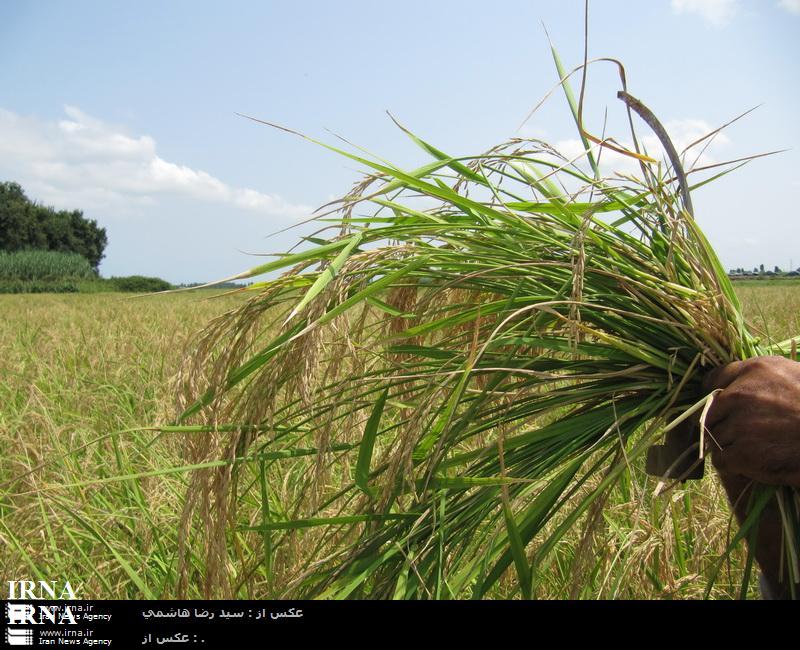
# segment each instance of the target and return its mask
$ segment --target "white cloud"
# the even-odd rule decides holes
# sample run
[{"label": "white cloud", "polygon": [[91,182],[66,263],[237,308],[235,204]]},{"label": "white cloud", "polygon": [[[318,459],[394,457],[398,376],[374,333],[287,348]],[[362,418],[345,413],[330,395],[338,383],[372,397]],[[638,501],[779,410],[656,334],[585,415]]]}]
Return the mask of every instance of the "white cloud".
[{"label": "white cloud", "polygon": [[[664,126],[679,155],[688,146],[714,130],[706,121],[694,118],[667,121]],[[730,140],[724,132],[719,132],[712,141],[706,140],[686,151],[683,160],[683,164],[686,170],[719,162],[718,151],[730,144]],[[604,173],[616,173],[640,175],[638,160],[604,147],[600,160]],[[578,160],[580,165],[584,150],[583,145],[579,139],[561,140],[555,144],[555,149],[570,160]],[[643,135],[640,131],[639,145],[649,156],[659,160],[666,160],[666,155],[657,137],[651,134]],[[632,150],[632,142],[622,142],[622,146]]]},{"label": "white cloud", "polygon": [[[732,17],[738,12],[738,0],[671,0],[671,7],[674,12],[680,14],[686,13],[699,15],[706,20],[717,26],[721,26],[729,22]],[[791,2],[797,0],[788,0]]]},{"label": "white cloud", "polygon": [[207,172],[165,160],[157,155],[155,140],[149,136],[130,136],[121,129],[88,115],[76,107],[64,106],[65,119],[53,122],[18,115],[0,108],[0,178],[18,181],[32,198],[64,207],[85,208],[118,208],[123,212],[129,212],[131,206],[153,205],[159,195],[171,195],[203,202],[227,203],[239,208],[272,216],[294,219],[310,214],[309,207],[290,203],[278,196],[229,185]]},{"label": "white cloud", "polygon": [[[663,125],[679,154],[690,145],[712,132],[714,128],[702,119],[692,118],[677,119],[668,121]],[[717,162],[716,152],[730,144],[730,138],[723,132],[719,132],[711,139],[706,140],[688,150],[685,155],[685,166],[689,169]],[[654,157],[661,157],[665,155],[658,139],[653,135],[648,135],[641,140],[649,153]]]},{"label": "white cloud", "polygon": [[781,0],[777,3],[780,7],[792,13],[796,14],[800,14],[800,0]]}]

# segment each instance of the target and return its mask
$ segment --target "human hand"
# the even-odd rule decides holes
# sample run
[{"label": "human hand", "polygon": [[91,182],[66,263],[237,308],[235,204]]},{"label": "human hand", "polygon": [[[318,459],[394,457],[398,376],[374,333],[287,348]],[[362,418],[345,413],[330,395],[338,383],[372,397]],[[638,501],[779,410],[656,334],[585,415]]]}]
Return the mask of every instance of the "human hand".
[{"label": "human hand", "polygon": [[[755,483],[800,487],[800,364],[781,357],[758,357],[717,368],[706,376],[703,386],[706,392],[719,389],[708,411],[705,422],[707,438],[712,460],[740,524],[747,518],[751,491]],[[783,564],[783,522],[777,503],[773,498],[762,510],[759,521],[757,538],[752,548],[767,586],[766,598],[789,598],[790,590]]]},{"label": "human hand", "polygon": [[756,357],[717,368],[706,376],[703,386],[706,392],[721,389],[715,396],[705,419],[707,447],[711,452],[712,462],[722,477],[737,476],[764,484],[800,487],[800,363],[781,357]]}]

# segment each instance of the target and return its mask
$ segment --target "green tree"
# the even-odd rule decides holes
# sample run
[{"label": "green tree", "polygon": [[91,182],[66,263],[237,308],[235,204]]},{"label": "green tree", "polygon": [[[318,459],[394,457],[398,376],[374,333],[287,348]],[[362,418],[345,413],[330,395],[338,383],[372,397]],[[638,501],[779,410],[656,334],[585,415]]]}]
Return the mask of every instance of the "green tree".
[{"label": "green tree", "polygon": [[53,208],[37,204],[29,199],[20,185],[14,182],[1,182],[0,187],[0,250],[11,251],[36,249],[78,253],[87,259],[96,272],[103,257],[108,242],[105,228],[99,228],[96,221],[85,219],[81,210],[68,211],[64,210],[58,211]]}]

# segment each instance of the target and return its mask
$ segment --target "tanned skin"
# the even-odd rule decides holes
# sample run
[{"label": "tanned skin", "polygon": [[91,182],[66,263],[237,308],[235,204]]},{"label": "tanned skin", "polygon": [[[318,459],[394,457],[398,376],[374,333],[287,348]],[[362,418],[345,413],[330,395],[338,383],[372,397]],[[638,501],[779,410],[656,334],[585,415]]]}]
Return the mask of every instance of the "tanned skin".
[{"label": "tanned skin", "polygon": [[[800,363],[781,357],[758,357],[716,368],[705,378],[704,389],[708,392],[720,388],[707,415],[706,423],[712,460],[740,524],[744,521],[753,483],[790,486],[800,489]],[[788,598],[790,593],[786,566],[781,573],[781,548],[782,530],[780,514],[776,500],[772,499],[761,516],[754,553],[773,598]]]}]

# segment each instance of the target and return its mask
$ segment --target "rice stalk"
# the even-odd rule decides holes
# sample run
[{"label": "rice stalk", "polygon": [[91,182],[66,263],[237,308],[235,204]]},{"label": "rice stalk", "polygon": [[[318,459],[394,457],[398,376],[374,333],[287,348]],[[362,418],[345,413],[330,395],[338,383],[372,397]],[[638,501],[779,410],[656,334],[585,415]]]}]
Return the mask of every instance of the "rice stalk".
[{"label": "rice stalk", "polygon": [[[237,594],[265,561],[273,584],[282,576],[283,594],[333,598],[482,598],[501,592],[535,598],[543,566],[572,527],[587,525],[575,563],[583,561],[607,493],[638,468],[641,455],[673,421],[705,404],[700,379],[711,368],[749,357],[789,350],[762,342],[749,330],[733,287],[692,214],[689,179],[673,147],[661,163],[642,152],[628,152],[640,162],[643,176],[599,174],[598,151],[608,140],[591,137],[584,157],[571,161],[540,140],[515,138],[478,156],[450,156],[401,127],[433,160],[414,170],[323,144],[369,170],[363,182],[317,217],[324,225],[302,248],[236,277],[245,278],[283,270],[279,277],[250,286],[254,296],[207,327],[182,373],[182,420],[208,425],[209,433],[192,439],[186,462],[203,466],[191,479],[180,531],[183,556],[192,542],[206,544],[206,596]],[[236,505],[253,494],[262,500],[256,519],[242,524]],[[653,116],[623,88],[621,98],[651,125]],[[228,547],[265,549],[266,556],[239,552],[240,566],[233,567]],[[796,539],[786,539],[787,561],[796,566]],[[787,530],[797,531],[796,511],[786,506]]]}]

